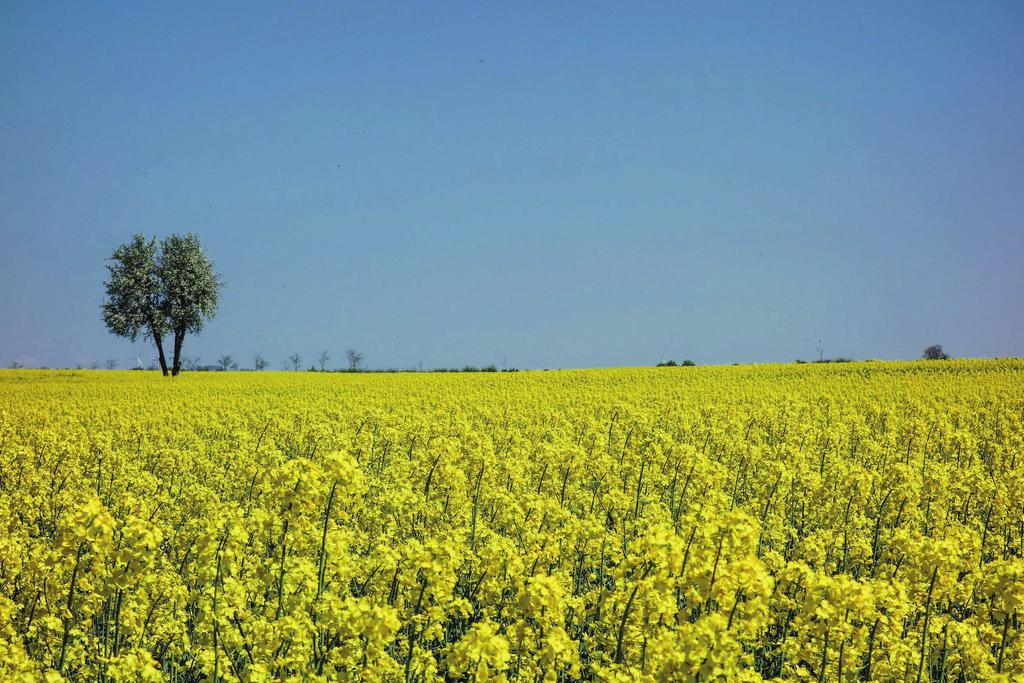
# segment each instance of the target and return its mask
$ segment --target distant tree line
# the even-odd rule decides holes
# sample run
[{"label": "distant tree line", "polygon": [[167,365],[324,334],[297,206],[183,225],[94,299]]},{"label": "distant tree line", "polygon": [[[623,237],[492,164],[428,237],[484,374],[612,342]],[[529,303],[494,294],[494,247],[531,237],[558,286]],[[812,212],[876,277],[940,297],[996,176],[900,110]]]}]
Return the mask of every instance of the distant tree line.
[{"label": "distant tree line", "polygon": [[[952,359],[950,355],[944,352],[942,345],[936,344],[928,347],[923,351],[921,358],[924,360],[947,360]],[[854,359],[844,357],[828,358],[823,357],[822,349],[819,349],[819,358],[809,362],[816,363],[845,363],[854,362]],[[800,359],[794,361],[798,364],[802,364],[808,362]]]},{"label": "distant tree line", "polygon": [[[500,369],[494,364],[479,367],[471,365],[461,367],[424,369],[422,366],[414,368],[368,368],[364,366],[364,354],[354,348],[350,348],[345,351],[346,366],[333,368],[327,366],[331,358],[329,351],[325,350],[319,353],[314,364],[304,370],[310,372],[357,373],[374,373],[444,372],[448,373],[467,372],[518,372],[517,368],[508,368]],[[257,353],[253,358],[252,367],[242,368],[231,354],[222,355],[212,364],[202,364],[200,356],[192,357],[183,354],[181,361],[182,370],[196,372],[248,370],[263,371],[270,366],[263,353]],[[285,371],[303,371],[302,353],[296,352],[287,357],[281,365]]]},{"label": "distant tree line", "polygon": [[[455,373],[496,372],[517,372],[518,368],[499,368],[494,364],[484,366],[440,367],[425,369],[421,366],[414,368],[368,368],[364,366],[364,355],[355,348],[350,347],[345,352],[346,366],[337,368],[328,368],[331,357],[328,350],[323,350],[318,355],[315,364],[308,367],[307,372],[322,372],[410,373],[415,372]],[[212,364],[202,364],[199,356],[192,357],[183,354],[174,362],[179,371],[224,371],[247,370],[263,371],[270,366],[263,353],[258,353],[253,357],[252,368],[242,368],[231,354],[223,354]],[[936,344],[926,348],[921,355],[923,360],[948,360],[952,357],[940,345]],[[283,370],[298,371],[302,368],[302,355],[297,352],[288,356],[283,365]],[[851,363],[854,359],[844,357],[826,358],[821,353],[818,359],[810,361],[796,359],[794,363]],[[693,367],[697,364],[688,358],[680,362],[671,359],[658,362],[655,367]],[[104,362],[94,361],[88,365],[88,369],[96,370],[102,367],[112,371],[118,367],[117,359],[109,359]],[[20,369],[26,367],[22,362],[14,361],[7,366],[11,369]],[[152,364],[145,369],[140,362],[134,370],[155,370],[156,366]],[[80,364],[75,369],[84,369]]]}]

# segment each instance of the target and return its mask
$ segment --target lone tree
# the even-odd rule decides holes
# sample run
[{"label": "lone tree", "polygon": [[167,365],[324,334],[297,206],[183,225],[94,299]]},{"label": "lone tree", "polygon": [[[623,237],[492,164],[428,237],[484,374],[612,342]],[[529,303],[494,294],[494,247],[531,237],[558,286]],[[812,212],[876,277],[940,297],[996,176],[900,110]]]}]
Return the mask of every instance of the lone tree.
[{"label": "lone tree", "polygon": [[261,353],[257,353],[254,358],[254,368],[256,371],[260,371],[264,370],[267,366],[267,362]]},{"label": "lone tree", "polygon": [[928,360],[946,360],[951,359],[949,355],[943,351],[943,347],[937,344],[929,346],[925,349],[922,355],[922,358]]},{"label": "lone tree", "polygon": [[106,285],[106,299],[102,307],[104,322],[112,333],[135,341],[140,334],[155,343],[162,373],[169,374],[163,343],[164,335],[173,334],[173,356],[170,375],[175,376],[181,371],[181,352],[185,335],[199,332],[216,311],[219,291],[223,285],[203,249],[197,235],[190,233],[183,236],[174,234],[157,243],[155,239],[147,240],[141,235],[135,235],[130,242],[120,246],[114,251],[109,263],[110,278]]},{"label": "lone tree", "polygon": [[318,357],[318,361],[320,368],[321,372],[325,371],[326,364],[330,359],[329,352],[325,350],[320,353]]}]

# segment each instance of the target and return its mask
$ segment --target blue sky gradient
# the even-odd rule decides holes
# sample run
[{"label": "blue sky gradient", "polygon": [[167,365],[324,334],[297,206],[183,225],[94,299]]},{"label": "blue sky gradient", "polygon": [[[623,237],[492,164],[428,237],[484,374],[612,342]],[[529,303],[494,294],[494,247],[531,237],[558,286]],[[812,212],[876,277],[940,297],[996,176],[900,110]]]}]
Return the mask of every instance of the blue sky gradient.
[{"label": "blue sky gradient", "polygon": [[198,232],[226,282],[219,315],[184,351],[210,361],[228,352],[245,365],[260,351],[277,367],[296,350],[310,363],[322,348],[341,366],[345,347],[358,347],[372,368],[504,363],[521,368],[649,365],[665,357],[708,363],[787,361],[817,357],[916,358],[927,344],[941,343],[955,356],[1023,355],[1024,339],[1024,3],[745,3],[692,5],[676,3],[279,3],[195,4],[3,3],[0,7],[0,364],[73,365],[116,357],[123,368],[152,351],[107,334],[100,319],[106,256],[133,233]]}]

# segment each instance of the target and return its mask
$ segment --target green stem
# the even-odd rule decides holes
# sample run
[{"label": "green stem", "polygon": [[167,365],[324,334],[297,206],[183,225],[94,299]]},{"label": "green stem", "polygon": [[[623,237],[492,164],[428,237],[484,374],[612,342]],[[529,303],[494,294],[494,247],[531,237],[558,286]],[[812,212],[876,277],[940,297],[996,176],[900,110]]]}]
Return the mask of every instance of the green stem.
[{"label": "green stem", "polygon": [[334,498],[338,482],[334,482],[330,491],[325,510],[325,515],[320,549],[318,559],[318,586],[317,595],[318,599],[322,595],[325,581],[326,559],[326,542],[330,517]]},{"label": "green stem", "polygon": [[1011,618],[1011,613],[1007,611],[1004,621],[997,665],[996,673],[1001,673],[1003,665],[1006,641],[1007,641],[1008,629]]},{"label": "green stem", "polygon": [[79,567],[86,543],[82,542],[79,546],[77,551],[75,565],[73,569],[68,595],[67,604],[68,616],[65,621],[60,654],[57,668],[59,673],[63,674],[65,659],[74,617],[73,613],[74,601],[74,595]]},{"label": "green stem", "polygon": [[830,630],[827,629],[825,635],[822,656],[818,678],[818,683],[823,683],[825,679],[825,675],[827,664],[827,654],[830,636]]},{"label": "green stem", "polygon": [[279,562],[279,576],[277,590],[278,603],[275,615],[275,620],[280,618],[283,612],[283,597],[285,574],[286,540],[289,524],[289,520],[286,518],[283,523],[281,543],[281,552]]},{"label": "green stem", "polygon": [[484,463],[482,463],[477,477],[473,500],[471,530],[471,550],[475,550],[475,538],[477,525],[478,507],[480,489],[484,472]]},{"label": "green stem", "polygon": [[622,650],[622,646],[626,624],[639,588],[642,581],[647,578],[652,568],[650,564],[644,571],[641,577],[635,585],[626,604],[617,635],[615,658],[615,663],[622,663],[624,658]]},{"label": "green stem", "polygon": [[921,651],[919,665],[916,679],[917,683],[920,683],[922,677],[926,651],[927,639],[931,612],[932,602],[932,595],[937,576],[938,567],[934,567],[929,585],[927,598],[925,615],[921,643]]}]

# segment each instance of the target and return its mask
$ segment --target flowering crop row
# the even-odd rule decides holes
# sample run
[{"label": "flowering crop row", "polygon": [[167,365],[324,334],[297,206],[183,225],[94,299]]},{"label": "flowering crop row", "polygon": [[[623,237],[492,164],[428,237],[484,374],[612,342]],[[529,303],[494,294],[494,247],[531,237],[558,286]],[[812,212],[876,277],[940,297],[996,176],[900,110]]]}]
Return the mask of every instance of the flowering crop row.
[{"label": "flowering crop row", "polygon": [[193,681],[331,680],[354,681],[925,681],[1024,680],[1024,362],[998,360],[472,374],[353,375],[290,373],[193,374],[169,382],[148,373],[3,371],[0,381],[0,680]]}]

